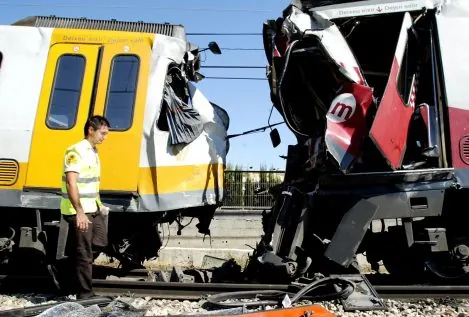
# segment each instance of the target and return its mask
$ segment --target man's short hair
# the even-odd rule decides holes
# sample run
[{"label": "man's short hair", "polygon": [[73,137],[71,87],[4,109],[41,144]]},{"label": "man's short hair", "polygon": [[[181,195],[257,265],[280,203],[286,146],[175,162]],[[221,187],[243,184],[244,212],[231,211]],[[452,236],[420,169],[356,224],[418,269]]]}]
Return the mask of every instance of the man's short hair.
[{"label": "man's short hair", "polygon": [[97,115],[90,117],[87,121],[84,128],[84,134],[86,138],[88,136],[88,132],[90,126],[91,127],[95,130],[97,130],[103,126],[108,126],[106,127],[111,128],[109,121],[104,117],[102,116]]}]

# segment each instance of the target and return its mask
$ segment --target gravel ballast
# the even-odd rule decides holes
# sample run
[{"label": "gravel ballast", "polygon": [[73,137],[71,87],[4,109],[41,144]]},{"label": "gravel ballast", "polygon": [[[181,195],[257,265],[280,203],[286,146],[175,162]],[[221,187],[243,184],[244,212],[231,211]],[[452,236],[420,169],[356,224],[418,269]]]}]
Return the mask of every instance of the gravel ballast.
[{"label": "gravel ballast", "polygon": [[[381,310],[371,311],[344,312],[342,305],[335,301],[316,303],[323,306],[338,317],[381,316],[436,316],[440,317],[450,316],[465,317],[469,316],[469,299],[454,299],[449,298],[443,299],[408,300],[402,301],[385,299],[384,302],[388,310],[386,311]],[[164,316],[169,315],[202,313],[207,311],[201,307],[204,301],[187,301],[169,300],[146,298],[141,298],[121,297],[120,300],[130,304],[135,308],[142,311],[144,316]],[[54,303],[54,300],[49,300],[45,297],[37,296],[12,296],[0,295],[0,311],[42,304]],[[308,301],[301,301],[297,305],[309,305],[313,303]],[[265,307],[268,309],[272,309],[276,307]]]}]

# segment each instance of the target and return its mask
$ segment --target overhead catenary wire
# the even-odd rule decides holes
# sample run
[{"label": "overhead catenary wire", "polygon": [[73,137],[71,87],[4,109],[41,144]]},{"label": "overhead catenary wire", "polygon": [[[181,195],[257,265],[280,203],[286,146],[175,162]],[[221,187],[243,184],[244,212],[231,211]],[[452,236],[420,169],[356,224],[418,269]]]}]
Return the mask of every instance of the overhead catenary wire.
[{"label": "overhead catenary wire", "polygon": [[202,36],[207,36],[205,35],[214,36],[260,36],[263,34],[261,33],[187,33],[187,35],[190,35],[195,36],[193,35]]},{"label": "overhead catenary wire", "polygon": [[206,79],[214,79],[231,80],[257,80],[261,81],[263,80],[267,80],[267,78],[263,78],[249,77],[223,77],[211,76],[207,76],[203,78]]},{"label": "overhead catenary wire", "polygon": [[[170,7],[148,6],[124,5],[97,5],[75,4],[56,4],[22,3],[0,3],[0,7],[46,7],[69,8],[85,8],[108,9],[122,9],[129,10],[127,9],[150,10],[179,11],[183,10],[188,11],[204,11],[227,12],[244,12],[259,13],[274,12],[273,10],[251,9],[208,8],[198,7]],[[185,33],[189,36],[258,36],[263,34],[261,33],[224,33],[202,32]],[[261,49],[237,49],[223,48],[226,50],[263,50]]]},{"label": "overhead catenary wire", "polygon": [[202,65],[201,68],[212,68],[217,69],[215,68],[228,69],[264,69],[268,66],[254,66],[230,65]]},{"label": "overhead catenary wire", "polygon": [[242,12],[261,13],[274,12],[273,10],[261,9],[223,8],[197,7],[176,7],[154,6],[130,5],[103,5],[73,4],[66,4],[50,3],[46,4],[42,3],[9,3],[1,2],[0,6],[21,7],[47,7],[70,8],[91,8],[114,9],[129,9],[160,10],[171,11],[169,10],[180,11],[182,10],[187,11],[207,11],[230,12]]},{"label": "overhead catenary wire", "polygon": [[242,51],[266,51],[262,48],[250,48],[234,47],[221,47],[221,50],[225,50]]}]

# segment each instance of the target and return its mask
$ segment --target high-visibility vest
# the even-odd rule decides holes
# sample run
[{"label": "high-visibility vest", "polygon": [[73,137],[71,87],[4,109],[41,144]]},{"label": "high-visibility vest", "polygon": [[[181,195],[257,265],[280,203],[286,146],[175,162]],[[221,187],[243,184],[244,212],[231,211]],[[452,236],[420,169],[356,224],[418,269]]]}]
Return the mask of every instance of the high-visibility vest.
[{"label": "high-visibility vest", "polygon": [[90,144],[86,139],[85,139],[67,148],[64,159],[62,179],[62,187],[61,189],[62,195],[60,207],[61,213],[65,215],[73,215],[77,213],[69,198],[66,187],[66,172],[71,171],[78,172],[77,185],[81,204],[85,213],[89,213],[96,212],[102,205],[99,195],[100,175],[100,166],[99,157]]}]

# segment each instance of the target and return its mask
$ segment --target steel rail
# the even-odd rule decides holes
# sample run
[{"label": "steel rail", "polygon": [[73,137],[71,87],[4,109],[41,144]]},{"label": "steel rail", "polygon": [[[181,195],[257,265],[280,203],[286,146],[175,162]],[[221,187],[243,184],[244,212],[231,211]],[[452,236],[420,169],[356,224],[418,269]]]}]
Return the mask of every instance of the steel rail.
[{"label": "steel rail", "polygon": [[[139,296],[149,296],[164,299],[183,299],[196,300],[207,295],[229,292],[261,290],[272,290],[288,292],[293,292],[290,285],[266,284],[239,284],[205,283],[186,283],[164,282],[124,281],[114,280],[93,280],[93,287],[96,293],[103,296],[115,296],[127,293]],[[441,298],[448,297],[469,298],[469,285],[375,285],[374,287],[380,297],[385,298]]]},{"label": "steel rail", "polygon": [[388,298],[403,299],[412,298],[416,299],[423,298],[442,298],[446,297],[459,298],[469,298],[469,285],[375,285],[374,288],[382,298]]},{"label": "steel rail", "polygon": [[163,299],[178,299],[197,300],[206,295],[228,292],[256,290],[274,290],[287,291],[290,287],[289,285],[269,284],[241,284],[219,283],[189,283],[167,282],[150,282],[140,281],[118,280],[109,280],[93,279],[93,287],[95,294],[103,296],[116,296],[124,294],[131,294],[144,297],[147,296]]},{"label": "steel rail", "polygon": [[[143,297],[148,296],[161,299],[180,299],[197,300],[207,295],[231,292],[262,290],[280,291],[289,292],[295,292],[299,290],[291,285],[271,284],[253,284],[247,283],[243,284],[225,283],[189,283],[167,282],[149,282],[136,279],[135,280],[121,279],[93,279],[93,287],[96,294],[102,296],[116,296],[130,294]],[[376,285],[372,285],[380,297],[385,298],[429,298],[460,297],[469,298],[469,285]],[[50,288],[53,284],[48,277],[14,276],[10,276],[0,275],[0,289],[3,293],[13,287],[17,293],[21,288],[31,293],[35,289],[46,286]]]},{"label": "steel rail", "polygon": [[[291,285],[269,284],[255,284],[193,283],[157,282],[131,281],[125,280],[93,280],[93,286],[101,295],[112,296],[121,294],[127,292],[137,295],[158,297],[166,299],[197,299],[205,295],[226,292],[262,290],[292,291]],[[452,296],[465,297],[469,298],[469,285],[375,285],[374,287],[378,294],[385,298],[406,297],[439,297]]]}]

